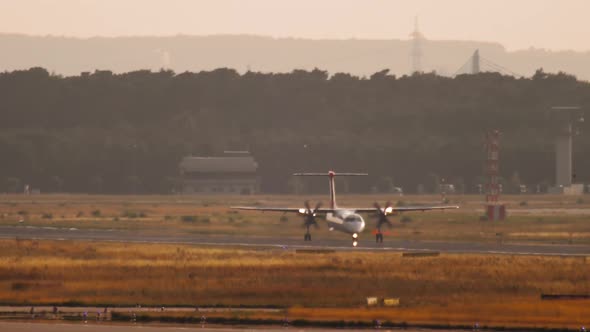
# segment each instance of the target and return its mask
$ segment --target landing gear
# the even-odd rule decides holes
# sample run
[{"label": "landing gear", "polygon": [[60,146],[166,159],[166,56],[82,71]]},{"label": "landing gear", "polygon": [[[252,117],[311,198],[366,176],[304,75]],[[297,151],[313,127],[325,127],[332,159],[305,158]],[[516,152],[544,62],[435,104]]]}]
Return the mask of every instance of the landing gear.
[{"label": "landing gear", "polygon": [[352,236],[352,246],[355,247],[358,245],[358,234],[356,233],[355,232]]},{"label": "landing gear", "polygon": [[304,215],[304,222],[303,226],[305,227],[306,231],[304,235],[304,241],[311,241],[310,226],[312,226],[313,225],[316,229],[319,228],[316,219],[316,212],[320,209],[321,205],[320,201],[313,210],[311,208],[308,201],[307,201],[303,204],[305,204],[305,209],[301,209],[300,208],[299,213]]},{"label": "landing gear", "polygon": [[383,234],[381,232],[377,232],[376,235],[376,243],[383,243]]},{"label": "landing gear", "polygon": [[383,234],[381,230],[383,225],[387,225],[390,229],[392,226],[391,222],[388,220],[387,215],[392,214],[394,211],[392,207],[390,202],[387,202],[383,208],[377,203],[374,204],[377,213],[378,219],[376,227],[376,243],[383,243]]}]

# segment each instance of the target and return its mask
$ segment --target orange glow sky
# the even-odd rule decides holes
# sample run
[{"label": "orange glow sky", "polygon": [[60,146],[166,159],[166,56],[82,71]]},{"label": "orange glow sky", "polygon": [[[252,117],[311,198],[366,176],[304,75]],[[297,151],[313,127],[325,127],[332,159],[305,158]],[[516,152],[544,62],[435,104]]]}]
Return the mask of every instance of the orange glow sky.
[{"label": "orange glow sky", "polygon": [[429,39],[473,40],[499,42],[510,50],[523,49],[531,47],[564,50],[590,51],[590,0],[407,0],[161,0],[0,0],[0,32],[39,35],[73,36],[77,37],[137,35],[171,35],[252,34],[278,37],[333,38],[407,39],[413,28],[414,16],[418,15],[422,32]]}]

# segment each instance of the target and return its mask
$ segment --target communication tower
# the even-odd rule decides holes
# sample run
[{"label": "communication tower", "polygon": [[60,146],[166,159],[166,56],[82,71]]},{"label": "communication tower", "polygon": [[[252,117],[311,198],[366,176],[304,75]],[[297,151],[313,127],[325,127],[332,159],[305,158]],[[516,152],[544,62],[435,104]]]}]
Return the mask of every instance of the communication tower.
[{"label": "communication tower", "polygon": [[487,133],[486,146],[487,153],[486,170],[486,174],[488,178],[488,182],[486,186],[486,202],[490,204],[498,202],[499,194],[499,185],[498,181],[499,169],[499,130],[492,130]]},{"label": "communication tower", "polygon": [[413,41],[412,46],[411,56],[412,62],[412,72],[422,72],[422,57],[423,53],[422,49],[422,45],[424,38],[423,34],[419,31],[418,22],[418,17],[415,17],[414,26],[414,31],[410,35]]},{"label": "communication tower", "polygon": [[488,179],[488,182],[486,186],[486,213],[489,220],[501,220],[505,219],[505,206],[498,203],[501,185],[499,182],[499,151],[500,147],[499,144],[500,134],[499,130],[490,130],[486,136],[486,150],[487,154],[486,167],[486,175]]}]

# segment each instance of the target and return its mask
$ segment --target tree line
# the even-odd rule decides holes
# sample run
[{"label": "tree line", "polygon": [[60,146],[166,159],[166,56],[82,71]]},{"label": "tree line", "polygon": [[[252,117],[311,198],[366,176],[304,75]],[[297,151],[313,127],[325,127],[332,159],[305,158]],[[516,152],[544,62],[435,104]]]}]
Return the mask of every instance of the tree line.
[{"label": "tree line", "polygon": [[[369,177],[341,182],[342,190],[353,192],[392,192],[397,185],[407,192],[437,192],[440,182],[453,183],[459,192],[476,192],[479,184],[484,183],[485,133],[493,128],[501,131],[500,171],[506,191],[516,191],[520,184],[545,188],[554,182],[555,165],[553,139],[560,129],[550,109],[556,105],[577,105],[586,108],[590,102],[590,84],[566,73],[548,74],[539,69],[531,78],[519,78],[493,73],[447,77],[428,72],[398,77],[384,70],[367,77],[359,77],[344,73],[329,74],[319,69],[286,73],[237,72],[226,67],[211,71],[175,73],[171,71],[137,71],[120,74],[102,71],[66,77],[52,74],[42,67],[0,74],[0,192],[21,191],[25,183],[48,192],[135,193],[168,193],[175,189],[179,160],[185,155],[218,155],[225,150],[249,150],[258,162],[262,191],[280,193],[298,190],[288,175],[297,171],[361,171],[370,173]],[[589,133],[581,124],[574,139],[575,182],[590,181]],[[313,182],[305,185],[306,192],[326,192],[326,184]]]}]

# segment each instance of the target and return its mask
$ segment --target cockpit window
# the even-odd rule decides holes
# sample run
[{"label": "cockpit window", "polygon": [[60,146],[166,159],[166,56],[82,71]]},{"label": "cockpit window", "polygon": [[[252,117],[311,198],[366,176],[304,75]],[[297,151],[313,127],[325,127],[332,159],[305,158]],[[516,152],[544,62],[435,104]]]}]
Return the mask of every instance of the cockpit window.
[{"label": "cockpit window", "polygon": [[345,222],[360,222],[361,220],[360,216],[355,214],[351,214],[353,215],[350,215],[345,218]]}]

